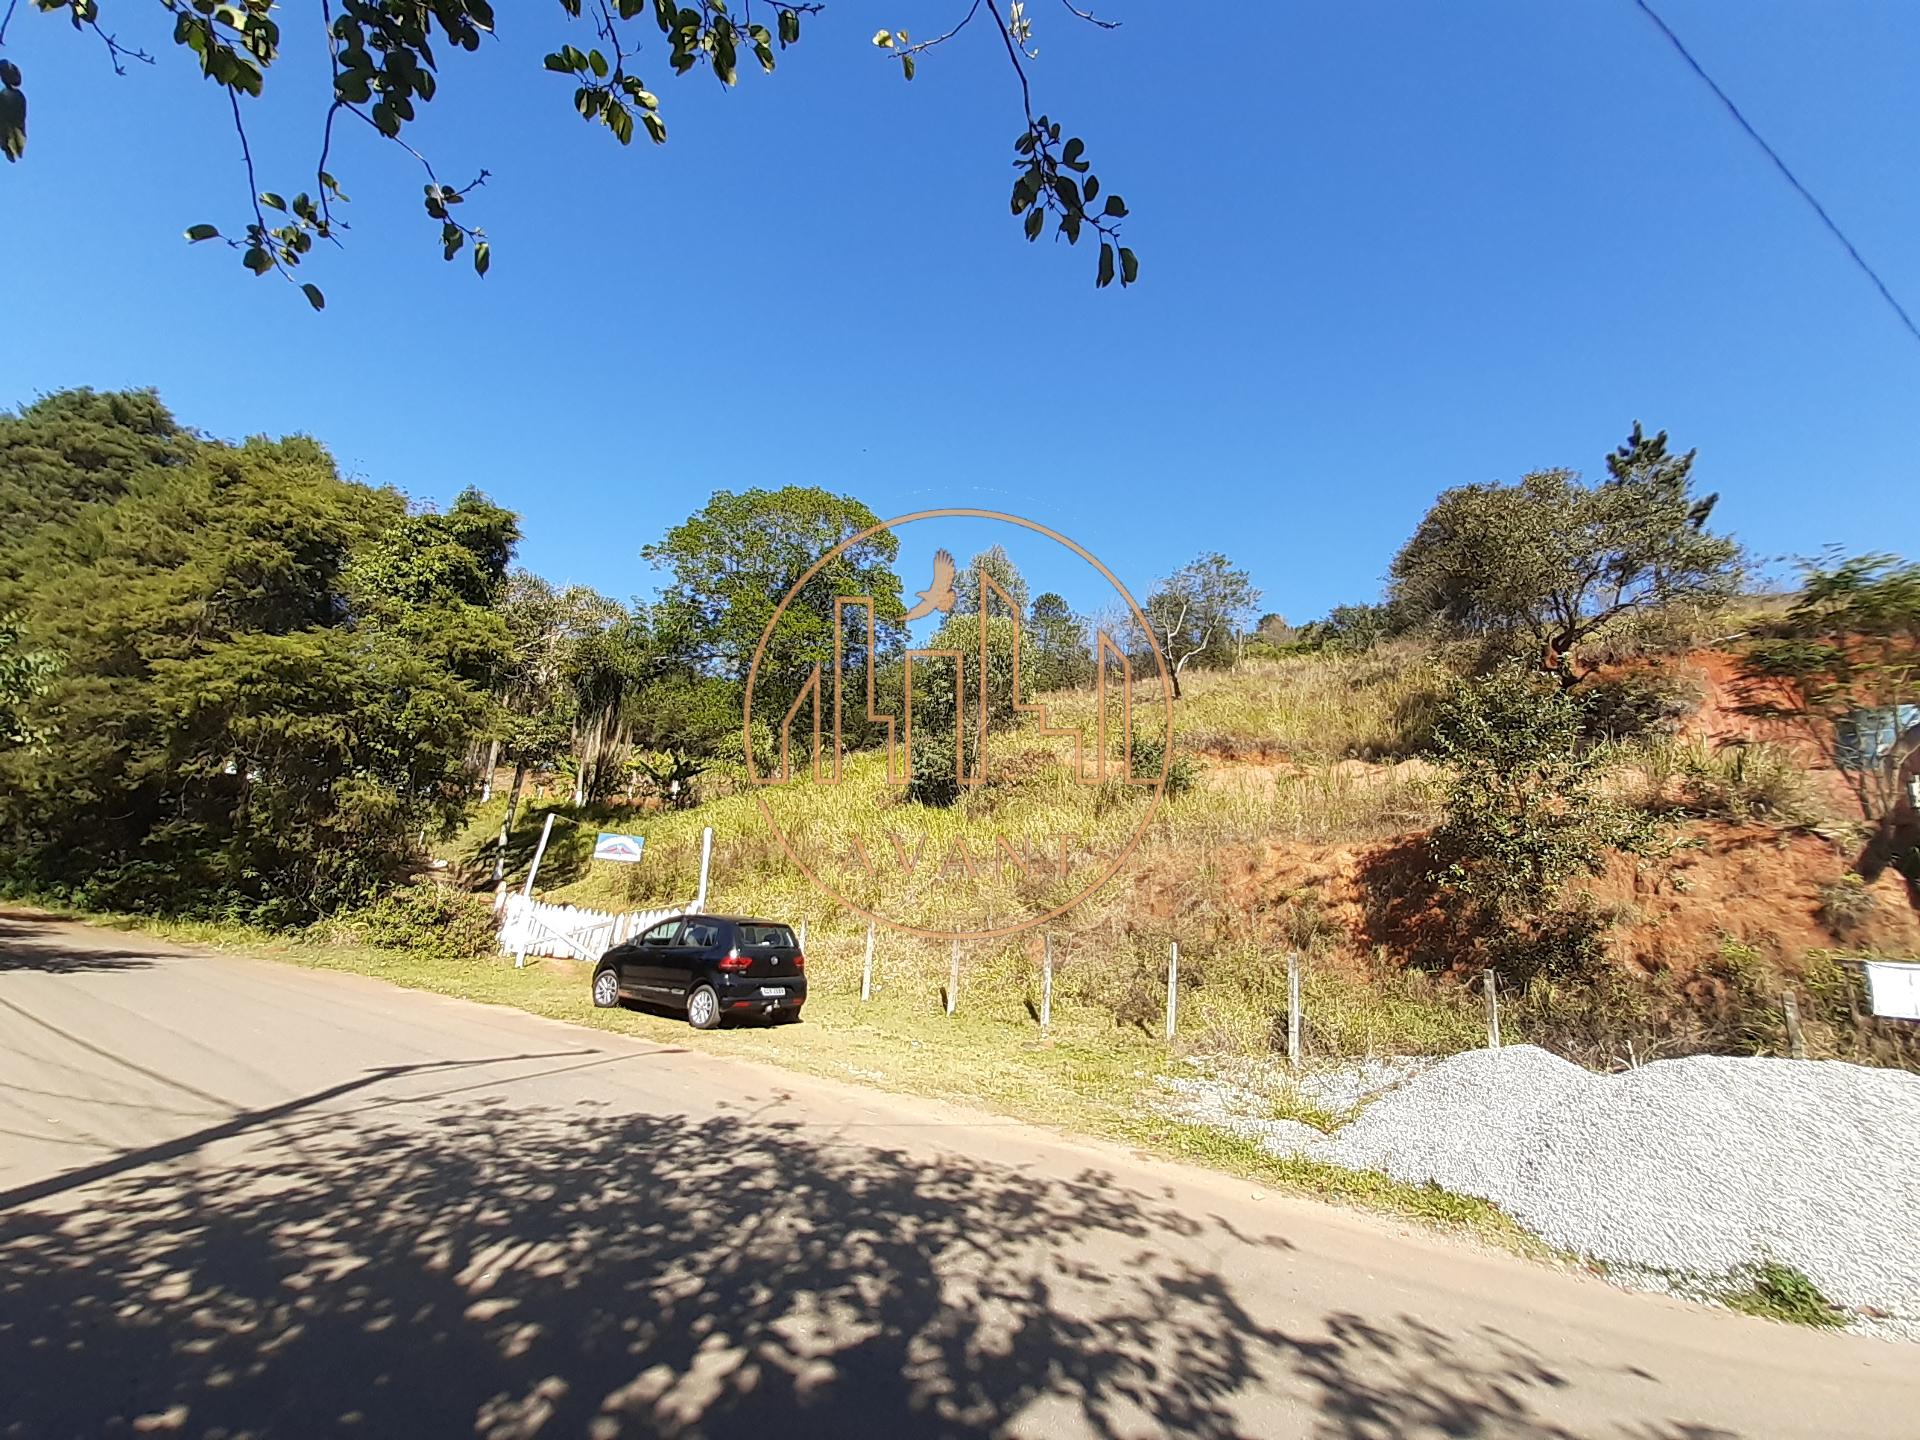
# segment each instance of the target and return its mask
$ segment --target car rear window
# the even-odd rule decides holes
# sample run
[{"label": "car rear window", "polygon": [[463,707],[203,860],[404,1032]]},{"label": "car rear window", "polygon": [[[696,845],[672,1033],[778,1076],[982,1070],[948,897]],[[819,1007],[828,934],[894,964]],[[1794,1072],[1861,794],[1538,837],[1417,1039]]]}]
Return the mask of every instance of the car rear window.
[{"label": "car rear window", "polygon": [[740,924],[739,929],[739,944],[743,947],[752,948],[795,947],[792,931],[784,925]]}]

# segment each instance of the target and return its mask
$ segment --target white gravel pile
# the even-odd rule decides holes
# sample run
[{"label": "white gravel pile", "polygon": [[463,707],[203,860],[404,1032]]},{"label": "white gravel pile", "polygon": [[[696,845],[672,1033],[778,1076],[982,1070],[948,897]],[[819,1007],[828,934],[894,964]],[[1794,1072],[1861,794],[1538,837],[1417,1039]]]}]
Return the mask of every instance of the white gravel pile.
[{"label": "white gravel pile", "polygon": [[1704,1056],[1659,1062],[1612,1077],[1593,1074],[1533,1046],[1457,1054],[1385,1093],[1332,1136],[1270,1120],[1261,1142],[1279,1154],[1299,1154],[1484,1197],[1554,1245],[1640,1275],[1722,1276],[1768,1261],[1793,1266],[1838,1304],[1920,1323],[1920,1075],[1837,1063]]},{"label": "white gravel pile", "polygon": [[1350,1168],[1380,1170],[1412,1183],[1433,1182],[1449,1190],[1496,1199],[1510,1181],[1516,1157],[1524,1151],[1524,1135],[1545,1111],[1572,1101],[1600,1078],[1538,1047],[1516,1046],[1462,1053],[1430,1069],[1411,1082],[1374,1101],[1361,1116],[1314,1149],[1316,1156]]},{"label": "white gravel pile", "polygon": [[1920,1319],[1920,1075],[1838,1063],[1704,1056],[1652,1064],[1617,1076],[1595,1077],[1587,1093],[1543,1113],[1518,1144],[1512,1181],[1488,1196],[1544,1239],[1575,1252],[1633,1266],[1719,1274],[1771,1258],[1802,1271],[1835,1303]]}]

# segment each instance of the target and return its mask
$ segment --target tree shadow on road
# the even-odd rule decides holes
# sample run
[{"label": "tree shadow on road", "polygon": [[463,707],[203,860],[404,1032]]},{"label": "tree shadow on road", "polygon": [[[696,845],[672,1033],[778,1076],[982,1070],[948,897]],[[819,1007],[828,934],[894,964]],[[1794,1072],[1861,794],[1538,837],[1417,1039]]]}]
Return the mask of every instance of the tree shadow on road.
[{"label": "tree shadow on road", "polygon": [[[291,1114],[169,1165],[113,1174],[61,1197],[65,1214],[17,1203],[0,1213],[0,1434],[28,1438],[132,1433],[519,1437],[652,1435],[713,1437],[1089,1435],[1566,1436],[1538,1407],[1573,1383],[1508,1335],[1441,1333],[1408,1317],[1302,1316],[1299,1335],[1260,1321],[1224,1276],[1167,1253],[1165,1236],[1230,1240],[1225,1230],[1092,1170],[1064,1182],[1005,1168],[915,1157],[799,1128],[773,1109],[704,1125],[676,1118],[497,1108],[444,1096],[426,1121],[403,1125],[392,1110]],[[1634,1431],[1637,1440],[1715,1435],[1675,1427]]]},{"label": "tree shadow on road", "polygon": [[71,928],[55,920],[28,912],[0,909],[0,971],[27,970],[58,974],[148,968],[154,963],[151,953],[140,953],[129,949],[76,947],[70,941]]}]

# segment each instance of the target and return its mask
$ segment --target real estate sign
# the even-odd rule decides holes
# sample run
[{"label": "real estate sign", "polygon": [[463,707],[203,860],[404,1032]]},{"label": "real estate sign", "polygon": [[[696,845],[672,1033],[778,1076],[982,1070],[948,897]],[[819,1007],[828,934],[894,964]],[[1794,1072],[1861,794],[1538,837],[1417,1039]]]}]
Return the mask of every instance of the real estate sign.
[{"label": "real estate sign", "polygon": [[634,863],[641,860],[644,844],[644,837],[607,832],[598,832],[592,858],[597,861],[603,860],[624,863]]}]

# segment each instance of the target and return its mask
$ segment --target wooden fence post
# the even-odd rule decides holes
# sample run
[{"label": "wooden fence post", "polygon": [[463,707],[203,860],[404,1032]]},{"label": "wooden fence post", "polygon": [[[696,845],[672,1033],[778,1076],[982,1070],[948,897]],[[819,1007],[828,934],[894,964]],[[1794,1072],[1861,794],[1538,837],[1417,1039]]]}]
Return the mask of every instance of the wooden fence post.
[{"label": "wooden fence post", "polygon": [[804,953],[807,943],[808,923],[804,918],[800,923],[798,929],[798,947]]},{"label": "wooden fence post", "polygon": [[1178,993],[1178,976],[1179,958],[1177,940],[1170,943],[1170,951],[1168,973],[1168,994],[1166,1014],[1166,1039],[1170,1042],[1174,1040],[1177,1023]]},{"label": "wooden fence post", "polygon": [[1483,973],[1483,985],[1486,995],[1488,1011],[1488,1048],[1500,1048],[1501,1042],[1497,980],[1495,973],[1490,969]]},{"label": "wooden fence post", "polygon": [[1040,1026],[1044,1033],[1050,1026],[1053,979],[1053,951],[1050,931],[1043,936],[1044,957],[1043,962],[1043,984],[1040,1011]]},{"label": "wooden fence post", "polygon": [[946,996],[946,1012],[948,1016],[954,1015],[957,1001],[957,990],[960,972],[960,947],[958,939],[954,939],[951,946],[950,980]]},{"label": "wooden fence post", "polygon": [[1297,1069],[1300,1065],[1301,1049],[1300,958],[1297,951],[1290,951],[1288,955],[1288,1060],[1291,1067]]},{"label": "wooden fence post", "polygon": [[870,922],[867,931],[860,994],[861,1002],[870,1000],[875,940],[875,924]]},{"label": "wooden fence post", "polygon": [[1791,990],[1784,992],[1782,998],[1791,1057],[1803,1060],[1807,1058],[1806,1046],[1801,1024],[1796,994]]}]

